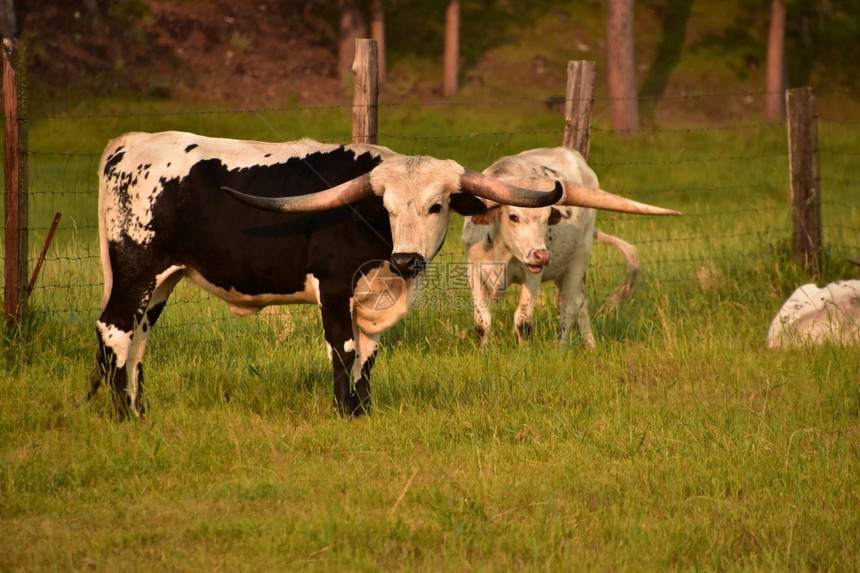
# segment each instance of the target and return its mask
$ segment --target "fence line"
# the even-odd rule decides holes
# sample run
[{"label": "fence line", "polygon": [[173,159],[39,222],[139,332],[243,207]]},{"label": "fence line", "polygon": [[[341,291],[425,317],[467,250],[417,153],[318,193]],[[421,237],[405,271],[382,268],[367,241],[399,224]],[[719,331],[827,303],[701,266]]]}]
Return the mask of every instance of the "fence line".
[{"label": "fence line", "polygon": [[[117,113],[65,113],[53,115],[43,114],[28,114],[20,116],[30,121],[50,120],[65,121],[119,119],[140,119],[170,117],[230,116],[263,113],[308,112],[330,110],[340,110],[351,113],[355,106],[354,104],[303,105],[217,109],[182,109],[163,111],[129,112]],[[496,107],[526,105],[536,104],[545,107],[556,107],[560,112],[568,99],[587,102],[586,98],[574,96],[538,99],[520,98],[475,100],[461,99],[453,99],[426,101],[393,102],[379,101],[377,107],[384,110],[395,110],[401,108],[445,108],[456,107],[473,108],[477,106]],[[680,101],[713,99],[722,100],[730,98],[752,98],[767,95],[769,92],[743,91],[741,92],[706,92],[695,94],[667,94],[656,96],[640,96],[620,99],[634,99],[639,102],[676,100]],[[819,123],[832,123],[848,125],[860,125],[860,119],[846,119],[828,114],[833,110],[819,110]],[[739,124],[744,127],[753,126],[785,126],[783,121],[762,121],[751,124]],[[595,95],[590,99],[596,104],[606,104],[618,98]],[[844,93],[853,95],[856,99],[860,99],[860,92],[829,88],[825,93]],[[719,129],[719,126],[693,127],[683,129]],[[637,131],[646,131],[653,128],[644,125]],[[660,127],[659,131],[672,131],[672,128]],[[615,131],[604,127],[603,131]],[[592,126],[592,130],[602,129]]]},{"label": "fence line", "polygon": [[[673,235],[672,231],[652,232],[645,223],[612,214],[600,214],[598,227],[618,230],[648,253],[653,275],[665,284],[698,284],[697,269],[733,261],[760,262],[773,257],[790,242],[792,231],[788,194],[790,180],[788,151],[783,123],[743,122],[736,124],[661,129],[649,127],[629,136],[591,125],[591,164],[601,177],[602,186],[624,195],[635,181],[635,195],[671,205],[678,200],[694,207],[686,210],[687,227]],[[63,210],[63,219],[35,289],[37,307],[53,317],[89,324],[95,319],[101,297],[100,267],[95,206],[97,153],[62,150],[29,152],[30,168],[31,252],[27,253],[28,261],[35,261],[55,211]],[[559,129],[546,129],[452,133],[450,128],[438,133],[405,134],[391,129],[375,134],[386,145],[419,148],[441,156],[461,142],[470,142],[471,163],[479,169],[504,149],[560,144],[564,136],[564,120],[569,116],[559,108]],[[849,165],[859,155],[857,138],[832,140],[824,138],[819,148],[826,166],[845,166],[842,171],[824,169],[820,177],[825,187],[823,200],[825,251],[830,244],[836,256],[858,255],[857,204],[828,199],[827,186],[856,188],[859,182],[852,179]],[[356,106],[307,106],[256,110],[184,111],[121,115],[100,114],[66,117],[40,117],[41,122],[73,122],[82,120],[239,115],[253,113],[290,113],[352,110]],[[478,108],[503,106],[547,108],[545,100],[413,103],[407,106]],[[753,212],[763,223],[756,229],[738,229],[733,220]],[[738,180],[732,173],[740,164],[756,165],[756,179]],[[199,305],[206,295],[183,293],[170,306]],[[740,154],[725,142],[727,137],[753,141],[751,152]],[[705,258],[691,250],[730,241],[737,251],[723,252],[713,247]],[[448,247],[438,257],[439,264],[454,263],[461,257],[456,247]],[[601,107],[609,100],[567,96],[565,100]],[[827,120],[819,125],[823,133],[855,122]],[[661,171],[681,172],[673,189],[667,189]],[[610,271],[622,270],[622,263],[605,258],[597,262]],[[722,97],[726,94],[695,94],[680,99]],[[408,104],[379,104],[377,108],[390,111]],[[666,254],[671,244],[681,251]],[[584,117],[579,111],[569,117]],[[357,106],[369,110],[370,103]],[[224,320],[210,315],[207,320]]]}]

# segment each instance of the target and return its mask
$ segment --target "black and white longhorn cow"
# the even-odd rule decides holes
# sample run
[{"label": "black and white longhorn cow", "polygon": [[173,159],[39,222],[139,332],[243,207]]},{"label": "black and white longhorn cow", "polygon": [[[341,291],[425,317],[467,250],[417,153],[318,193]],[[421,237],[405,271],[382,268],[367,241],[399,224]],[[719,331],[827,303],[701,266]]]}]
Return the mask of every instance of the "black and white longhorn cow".
[{"label": "black and white longhorn cow", "polygon": [[598,207],[625,201],[620,197],[563,190],[539,191],[521,188],[467,169],[453,161],[421,156],[404,156],[378,145],[328,145],[309,140],[275,143],[218,139],[180,132],[128,133],[109,142],[100,162],[99,213],[100,244],[105,286],[97,328],[99,347],[88,398],[93,395],[103,381],[113,389],[113,408],[121,415],[142,415],[142,363],[146,341],[173,288],[183,276],[224,301],[238,314],[255,313],[267,305],[303,303],[318,304],[333,372],[335,403],[340,414],[362,414],[369,405],[369,378],[380,335],[406,314],[416,293],[415,278],[444,244],[451,209],[470,216],[487,209],[478,196],[504,204],[536,207],[554,203],[563,195],[563,203]]}]

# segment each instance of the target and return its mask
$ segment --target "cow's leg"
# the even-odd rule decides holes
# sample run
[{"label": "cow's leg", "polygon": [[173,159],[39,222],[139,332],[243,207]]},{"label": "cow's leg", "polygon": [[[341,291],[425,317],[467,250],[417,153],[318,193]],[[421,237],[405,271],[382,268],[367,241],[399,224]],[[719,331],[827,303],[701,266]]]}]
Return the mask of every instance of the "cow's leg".
[{"label": "cow's leg", "polygon": [[585,278],[586,264],[573,264],[560,281],[556,281],[558,289],[559,327],[558,342],[561,347],[566,347],[569,341],[571,328],[574,322],[582,339],[583,347],[587,349],[595,348],[595,343],[589,314]]},{"label": "cow's leg", "polygon": [[[121,417],[140,416],[144,411],[142,400],[142,361],[147,338],[169,295],[181,275],[178,268],[172,267],[159,274],[149,273],[122,273],[114,272],[112,277],[116,282],[108,286],[109,290],[103,310],[97,323],[98,347],[96,358],[97,365],[91,377],[91,386],[87,398],[91,398],[104,380],[111,387],[114,412]],[[114,262],[113,269],[121,268]]]},{"label": "cow's leg", "polygon": [[124,303],[144,298],[146,292],[138,292],[123,301],[112,295],[109,300],[97,323],[98,348],[96,356],[96,368],[91,376],[91,386],[87,398],[92,398],[103,380],[111,389],[114,413],[123,419],[131,414],[140,415],[132,398],[132,394],[127,391],[129,379],[129,358],[136,353],[132,343],[136,324],[140,317],[136,304],[130,306]]},{"label": "cow's leg", "polygon": [[[353,322],[349,296],[337,296],[320,292],[320,305],[325,339],[329,356],[333,371],[334,391],[334,400],[335,406],[341,415],[353,415],[357,416],[365,413],[363,404],[353,387],[352,380],[353,369],[357,354],[357,345],[353,328]],[[364,391],[368,390],[369,386],[364,384]]]},{"label": "cow's leg", "polygon": [[353,331],[357,333],[358,347],[358,359],[353,362],[353,377],[356,397],[361,408],[365,411],[369,411],[370,401],[370,377],[377,351],[380,334],[370,334],[363,332],[357,326]]},{"label": "cow's leg", "polygon": [[493,296],[486,284],[485,279],[480,273],[482,272],[481,264],[472,262],[470,265],[468,277],[472,294],[472,306],[474,315],[475,329],[478,340],[478,348],[484,348],[489,339],[492,325],[491,305],[491,297]]},{"label": "cow's leg", "polygon": [[137,324],[132,341],[134,353],[129,356],[131,365],[129,369],[130,379],[128,387],[131,398],[132,405],[138,405],[139,411],[142,415],[145,409],[142,401],[144,381],[143,372],[143,360],[147,341],[154,326],[160,316],[173,289],[182,276],[179,267],[171,267],[156,278],[155,287]]},{"label": "cow's leg", "polygon": [[535,304],[540,291],[541,281],[541,274],[528,273],[524,278],[520,293],[520,299],[514,315],[514,323],[516,335],[521,343],[530,338],[533,330],[533,323],[532,318]]}]

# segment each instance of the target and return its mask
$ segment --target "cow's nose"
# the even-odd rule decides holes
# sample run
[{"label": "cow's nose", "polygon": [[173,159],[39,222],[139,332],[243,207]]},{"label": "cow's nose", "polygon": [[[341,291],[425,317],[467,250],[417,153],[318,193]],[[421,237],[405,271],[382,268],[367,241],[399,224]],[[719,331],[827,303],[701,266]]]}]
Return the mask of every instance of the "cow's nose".
[{"label": "cow's nose", "polygon": [[529,258],[531,264],[537,265],[544,266],[548,265],[551,259],[551,254],[549,250],[543,249],[536,249],[531,252]]},{"label": "cow's nose", "polygon": [[391,263],[403,278],[409,279],[415,276],[425,269],[426,265],[426,261],[423,256],[417,253],[394,253],[391,257]]}]

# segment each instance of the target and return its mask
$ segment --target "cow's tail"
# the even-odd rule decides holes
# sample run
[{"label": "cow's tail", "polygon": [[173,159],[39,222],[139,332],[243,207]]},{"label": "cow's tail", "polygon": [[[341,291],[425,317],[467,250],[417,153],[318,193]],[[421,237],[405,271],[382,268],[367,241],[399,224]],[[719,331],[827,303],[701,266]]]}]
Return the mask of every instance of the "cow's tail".
[{"label": "cow's tail", "polygon": [[100,253],[100,258],[102,266],[104,283],[103,294],[100,307],[102,311],[104,310],[111,292],[113,279],[113,274],[109,256],[107,230],[106,225],[109,181],[105,173],[107,159],[111,150],[115,146],[112,140],[101,157],[99,168],[98,215],[98,222]]},{"label": "cow's tail", "polygon": [[599,230],[595,229],[594,236],[597,242],[607,244],[615,247],[622,255],[626,264],[626,270],[625,281],[618,287],[613,292],[607,299],[604,304],[608,307],[614,307],[618,305],[629,298],[638,283],[640,274],[640,262],[636,248],[632,245],[621,239],[603,232]]}]

